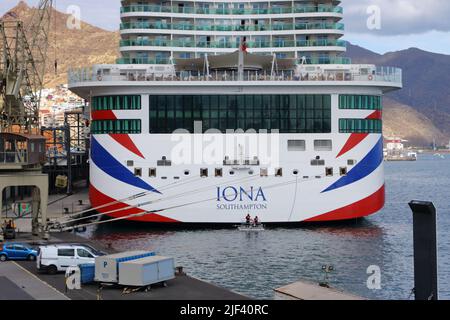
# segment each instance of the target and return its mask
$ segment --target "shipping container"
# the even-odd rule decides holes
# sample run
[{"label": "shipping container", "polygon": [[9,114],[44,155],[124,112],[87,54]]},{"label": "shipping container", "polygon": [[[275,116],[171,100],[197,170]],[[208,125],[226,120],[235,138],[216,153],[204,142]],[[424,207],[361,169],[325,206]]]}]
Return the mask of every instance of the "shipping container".
[{"label": "shipping container", "polygon": [[145,257],[154,256],[155,254],[154,252],[142,251],[129,251],[110,255],[100,256],[95,258],[95,281],[99,282],[118,283],[119,263],[143,258]]},{"label": "shipping container", "polygon": [[174,259],[172,258],[160,256],[152,256],[144,258],[120,263],[119,274],[119,284],[129,286],[146,286],[157,283],[170,280],[175,278],[175,272]]}]

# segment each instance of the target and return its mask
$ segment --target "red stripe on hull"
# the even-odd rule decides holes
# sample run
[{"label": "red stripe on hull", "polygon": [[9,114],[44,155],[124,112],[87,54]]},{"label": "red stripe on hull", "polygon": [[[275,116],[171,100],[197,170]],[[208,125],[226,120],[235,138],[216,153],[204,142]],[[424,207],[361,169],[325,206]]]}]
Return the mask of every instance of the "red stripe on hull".
[{"label": "red stripe on hull", "polygon": [[335,210],[304,221],[309,222],[322,222],[329,221],[348,220],[368,216],[375,213],[384,207],[385,199],[385,186],[383,185],[379,190],[370,196],[357,202],[336,210]]},{"label": "red stripe on hull", "polygon": [[344,146],[337,156],[337,158],[338,158],[344,154],[351,150],[355,147],[367,137],[369,135],[366,133],[352,133]]},{"label": "red stripe on hull", "polygon": [[117,142],[130,151],[142,158],[145,159],[143,155],[137,147],[129,136],[128,134],[110,134],[111,137]]},{"label": "red stripe on hull", "polygon": [[[101,213],[109,212],[114,210],[123,209],[123,210],[107,214],[107,216],[114,218],[124,217],[130,215],[146,212],[144,210],[137,208],[126,208],[129,206],[127,204],[120,202],[102,208],[97,210]],[[90,185],[89,192],[90,201],[92,207],[97,207],[116,201],[116,200],[104,194],[98,190],[92,185]],[[180,221],[174,220],[154,213],[150,213],[143,216],[137,217],[132,217],[125,220],[144,222],[176,223]]]},{"label": "red stripe on hull", "polygon": [[381,120],[382,118],[382,111],[378,111],[380,110],[374,112],[365,119],[368,119]]},{"label": "red stripe on hull", "polygon": [[[370,134],[367,133],[352,133],[344,146],[337,156],[336,158],[338,158],[344,154],[348,152],[354,148],[361,142]],[[381,120],[382,118],[382,111],[377,110],[368,116],[366,119],[377,120]]]},{"label": "red stripe on hull", "polygon": [[91,112],[91,116],[92,120],[115,120],[117,119],[113,111],[109,110],[101,110],[99,111],[95,111]]}]

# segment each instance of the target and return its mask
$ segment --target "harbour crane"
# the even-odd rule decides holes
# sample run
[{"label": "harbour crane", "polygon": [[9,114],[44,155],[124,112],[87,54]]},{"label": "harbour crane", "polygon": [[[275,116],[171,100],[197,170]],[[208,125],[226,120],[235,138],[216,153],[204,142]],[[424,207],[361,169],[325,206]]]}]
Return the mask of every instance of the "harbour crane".
[{"label": "harbour crane", "polygon": [[39,133],[39,110],[45,72],[48,47],[48,42],[53,4],[53,0],[40,0],[38,6],[34,8],[31,20],[26,24],[22,21],[12,12],[7,13],[0,21],[0,132]]}]

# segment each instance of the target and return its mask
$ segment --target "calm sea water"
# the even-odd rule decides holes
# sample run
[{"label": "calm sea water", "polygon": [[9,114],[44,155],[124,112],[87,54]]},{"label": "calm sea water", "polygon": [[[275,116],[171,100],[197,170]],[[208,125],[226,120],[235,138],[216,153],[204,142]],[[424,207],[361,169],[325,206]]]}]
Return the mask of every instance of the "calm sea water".
[{"label": "calm sea water", "polygon": [[[92,228],[84,235],[120,250],[140,249],[155,250],[161,254],[174,257],[177,265],[183,265],[189,274],[251,297],[261,299],[274,299],[273,289],[301,279],[323,281],[322,265],[333,265],[335,270],[329,276],[330,283],[337,288],[372,299],[408,299],[414,284],[413,275],[412,215],[407,203],[414,199],[433,201],[438,211],[439,271],[440,299],[450,299],[450,154],[443,159],[430,155],[421,155],[418,162],[406,162],[386,163],[387,202],[383,211],[358,223],[332,226],[269,229],[261,233],[250,234],[228,229],[218,230],[160,230],[119,224],[103,225]],[[367,288],[367,268],[372,265],[380,266],[381,272],[381,290],[371,290]]]}]

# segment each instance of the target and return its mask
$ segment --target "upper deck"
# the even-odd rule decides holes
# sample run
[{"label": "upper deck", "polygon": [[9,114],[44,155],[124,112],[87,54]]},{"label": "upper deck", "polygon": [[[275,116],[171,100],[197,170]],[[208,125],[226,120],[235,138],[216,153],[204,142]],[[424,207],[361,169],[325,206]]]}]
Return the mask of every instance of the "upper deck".
[{"label": "upper deck", "polygon": [[319,87],[323,86],[332,87],[345,86],[368,87],[379,87],[384,93],[402,88],[402,69],[390,67],[377,67],[373,65],[298,65],[295,69],[286,71],[262,70],[246,70],[241,74],[236,70],[226,70],[178,71],[171,65],[96,65],[90,68],[73,69],[69,71],[68,81],[70,90],[85,98],[93,94],[92,90],[104,88],[118,88],[165,87],[179,88],[184,87],[212,89],[224,88],[263,87],[265,91],[275,87]]}]

